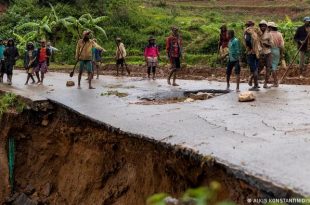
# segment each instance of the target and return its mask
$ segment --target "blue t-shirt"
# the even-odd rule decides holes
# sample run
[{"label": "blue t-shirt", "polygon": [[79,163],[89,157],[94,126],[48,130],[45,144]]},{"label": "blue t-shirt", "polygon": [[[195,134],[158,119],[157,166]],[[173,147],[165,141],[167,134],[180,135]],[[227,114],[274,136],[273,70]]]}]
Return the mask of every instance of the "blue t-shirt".
[{"label": "blue t-shirt", "polygon": [[232,62],[239,60],[240,54],[241,53],[240,50],[240,45],[239,41],[235,36],[234,38],[230,40],[228,45],[229,51],[229,61]]},{"label": "blue t-shirt", "polygon": [[5,47],[4,45],[0,45],[0,60],[3,60],[4,59],[4,55]]}]

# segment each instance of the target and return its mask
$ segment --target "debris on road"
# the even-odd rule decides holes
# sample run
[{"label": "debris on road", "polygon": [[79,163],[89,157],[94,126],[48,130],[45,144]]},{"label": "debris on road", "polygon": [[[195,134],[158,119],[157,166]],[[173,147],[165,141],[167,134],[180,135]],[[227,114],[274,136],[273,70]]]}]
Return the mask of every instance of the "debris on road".
[{"label": "debris on road", "polygon": [[255,94],[254,96],[253,92],[247,91],[248,92],[243,92],[239,94],[239,102],[247,102],[254,101],[255,99]]}]

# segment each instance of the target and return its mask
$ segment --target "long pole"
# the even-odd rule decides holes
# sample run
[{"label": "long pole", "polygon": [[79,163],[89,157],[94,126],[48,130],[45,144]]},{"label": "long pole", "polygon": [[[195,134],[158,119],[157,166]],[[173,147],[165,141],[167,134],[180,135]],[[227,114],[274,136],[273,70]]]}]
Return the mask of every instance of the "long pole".
[{"label": "long pole", "polygon": [[306,38],[302,44],[299,48],[291,63],[290,64],[283,75],[280,80],[280,84],[281,84],[283,80],[286,76],[288,72],[291,68],[296,59],[302,48],[307,41],[308,37],[309,39],[310,34],[309,32]]}]

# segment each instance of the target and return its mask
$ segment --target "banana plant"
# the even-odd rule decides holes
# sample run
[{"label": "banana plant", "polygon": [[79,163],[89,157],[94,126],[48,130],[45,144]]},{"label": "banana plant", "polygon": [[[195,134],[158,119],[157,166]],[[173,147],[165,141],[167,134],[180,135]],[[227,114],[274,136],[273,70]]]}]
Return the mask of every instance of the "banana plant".
[{"label": "banana plant", "polygon": [[51,34],[52,32],[52,30],[50,26],[50,20],[48,16],[45,16],[42,20],[38,20],[33,22],[28,22],[17,26],[13,29],[16,30],[18,32],[28,32],[29,30],[32,31],[36,31],[36,37],[39,38],[46,38],[48,34]]},{"label": "banana plant", "polygon": [[91,31],[95,34],[101,33],[106,39],[107,37],[105,30],[101,27],[98,25],[105,22],[109,19],[108,18],[107,16],[102,16],[95,18],[93,18],[91,14],[87,13],[83,15],[77,20],[82,24],[82,25],[84,29],[87,29]]}]

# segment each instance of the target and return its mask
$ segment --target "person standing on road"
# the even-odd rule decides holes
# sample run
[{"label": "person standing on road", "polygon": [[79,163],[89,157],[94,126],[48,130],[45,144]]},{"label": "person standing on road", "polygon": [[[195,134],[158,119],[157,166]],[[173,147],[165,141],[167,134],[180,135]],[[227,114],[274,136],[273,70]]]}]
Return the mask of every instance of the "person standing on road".
[{"label": "person standing on road", "polygon": [[[7,46],[4,52],[5,66],[5,72],[7,75],[7,81],[10,86],[12,83],[12,81],[13,69],[19,56],[18,50],[15,46],[14,40],[13,39],[9,39],[7,43]],[[4,73],[1,73],[1,77],[0,75],[1,81],[2,81]]]},{"label": "person standing on road", "polygon": [[[94,76],[96,71],[97,77],[96,79],[99,79],[99,72],[100,64],[102,60],[102,52],[106,52],[106,50],[100,50],[94,47],[92,49],[92,60],[93,70],[93,74]],[[97,40],[95,39],[92,40],[96,43],[97,43]]]},{"label": "person standing on road", "polygon": [[268,82],[272,65],[271,66],[272,61],[271,46],[272,42],[271,41],[271,36],[268,30],[267,21],[263,20],[259,23],[260,32],[261,30],[260,41],[262,49],[260,53],[259,64],[259,70],[263,70],[265,66],[265,79],[263,88],[267,89],[268,88]]},{"label": "person standing on road", "polygon": [[170,61],[171,65],[171,70],[168,77],[167,81],[170,86],[171,84],[171,78],[173,75],[173,81],[172,85],[174,86],[178,86],[180,85],[176,84],[177,73],[180,69],[181,68],[181,64],[182,50],[183,50],[182,45],[182,39],[179,34],[179,30],[178,27],[174,26],[170,29],[172,30],[172,35],[169,36],[166,40],[166,49],[167,55]]},{"label": "person standing on road", "polygon": [[268,22],[268,28],[269,28],[272,41],[271,49],[272,59],[272,74],[274,81],[274,82],[272,87],[276,87],[280,86],[278,84],[277,70],[280,60],[281,56],[284,56],[284,40],[282,35],[278,30],[278,26],[273,22]]},{"label": "person standing on road", "polygon": [[254,86],[248,90],[253,91],[259,91],[258,76],[258,62],[260,54],[261,47],[260,44],[258,33],[254,27],[254,25],[255,25],[253,21],[249,21],[245,24],[246,28],[244,34],[244,39],[246,47],[247,61],[248,64],[250,68],[251,74],[250,80],[249,81],[249,85],[252,86],[252,78],[254,81]]},{"label": "person standing on road", "polygon": [[231,89],[230,88],[230,78],[232,71],[232,70],[235,66],[236,81],[237,85],[236,86],[236,92],[238,92],[240,91],[239,87],[240,81],[240,66],[239,62],[240,54],[240,44],[239,40],[235,37],[235,34],[233,30],[229,30],[228,33],[229,41],[228,45],[229,53],[228,51],[229,56],[226,73],[227,85],[227,90]]},{"label": "person standing on road", "polygon": [[305,56],[309,53],[310,49],[310,43],[309,36],[307,39],[307,37],[310,32],[310,17],[305,17],[304,20],[304,25],[298,28],[295,34],[294,39],[297,44],[299,50],[300,47],[300,61],[299,63],[300,75],[302,78],[305,68]]},{"label": "person standing on road", "polygon": [[125,60],[125,59],[127,55],[125,47],[120,37],[117,37],[116,40],[116,57],[115,55],[117,71],[117,77],[119,74],[119,69],[121,66],[121,75],[125,74],[124,73],[124,65],[127,71],[128,75],[130,75],[130,71],[127,66]]},{"label": "person standing on road", "polygon": [[36,83],[35,82],[35,80],[33,76],[34,68],[36,65],[38,61],[37,60],[37,51],[36,51],[33,43],[32,42],[28,42],[26,49],[26,50],[24,58],[24,68],[26,69],[27,75],[27,79],[25,85],[27,85],[29,81],[30,77],[32,80],[32,84]]},{"label": "person standing on road", "polygon": [[3,77],[2,73],[6,72],[5,71],[4,55],[5,48],[4,43],[2,39],[0,39],[0,76],[1,74],[0,83],[4,82],[3,81]]},{"label": "person standing on road", "polygon": [[[40,43],[40,47],[37,52],[37,61],[38,61],[36,66],[34,70],[37,78],[38,80],[38,84],[41,85],[42,85],[44,80],[45,74],[46,73],[47,73],[49,62],[49,58],[51,54],[49,49],[46,46],[46,42],[45,40],[41,40]],[[41,73],[41,77],[40,75]]]},{"label": "person standing on road", "polygon": [[155,80],[156,68],[158,64],[158,59],[160,55],[158,46],[156,45],[155,40],[156,40],[152,35],[149,39],[149,43],[148,44],[145,48],[144,51],[144,55],[147,66],[147,71],[148,77],[150,80],[151,71],[153,75],[153,80]]},{"label": "person standing on road", "polygon": [[219,41],[219,45],[218,43],[219,47],[218,50],[220,55],[220,59],[222,63],[224,59],[225,59],[228,54],[228,45],[229,39],[228,34],[227,27],[226,25],[222,25],[220,29],[221,33],[220,34]]},{"label": "person standing on road", "polygon": [[78,89],[81,89],[81,78],[84,70],[86,70],[88,74],[88,77],[89,89],[94,89],[96,88],[92,87],[91,83],[93,76],[92,56],[92,48],[95,48],[102,51],[105,50],[101,47],[94,41],[90,38],[91,32],[89,31],[84,31],[83,34],[83,39],[80,39],[77,43],[76,50],[76,54],[75,56],[76,60],[80,62],[80,68],[78,78]]}]

